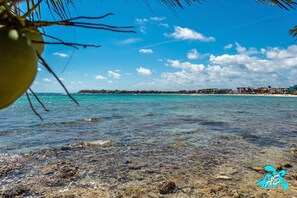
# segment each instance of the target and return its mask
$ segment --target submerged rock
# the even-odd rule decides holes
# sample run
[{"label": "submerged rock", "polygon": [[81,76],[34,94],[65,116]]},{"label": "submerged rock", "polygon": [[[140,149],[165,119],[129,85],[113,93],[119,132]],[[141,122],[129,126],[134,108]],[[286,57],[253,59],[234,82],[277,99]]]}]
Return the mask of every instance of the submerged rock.
[{"label": "submerged rock", "polygon": [[249,141],[254,141],[258,139],[259,137],[255,135],[249,134],[245,134],[243,137],[244,140]]},{"label": "submerged rock", "polygon": [[0,167],[0,177],[6,175],[14,169],[17,165],[14,163],[12,164],[1,166]]},{"label": "submerged rock", "polygon": [[286,162],[283,162],[282,164],[281,162],[281,166],[285,168],[292,168],[293,167],[290,163]]},{"label": "submerged rock", "polygon": [[21,185],[19,185],[5,191],[1,194],[0,194],[2,198],[6,198],[21,197],[25,197],[29,194],[30,190],[31,189],[27,186]]},{"label": "submerged rock", "polygon": [[79,168],[75,166],[69,162],[61,161],[63,162],[58,162],[54,164],[46,166],[41,169],[41,173],[47,177],[45,177],[42,179],[42,183],[46,184],[49,186],[54,186],[61,185],[66,182],[73,178],[73,177],[77,175],[78,169]]},{"label": "submerged rock", "polygon": [[295,147],[293,148],[291,148],[291,152],[293,155],[297,155],[297,148]]},{"label": "submerged rock", "polygon": [[158,187],[160,194],[167,194],[174,193],[176,190],[176,184],[174,182],[170,181],[164,181],[166,182],[162,182]]}]

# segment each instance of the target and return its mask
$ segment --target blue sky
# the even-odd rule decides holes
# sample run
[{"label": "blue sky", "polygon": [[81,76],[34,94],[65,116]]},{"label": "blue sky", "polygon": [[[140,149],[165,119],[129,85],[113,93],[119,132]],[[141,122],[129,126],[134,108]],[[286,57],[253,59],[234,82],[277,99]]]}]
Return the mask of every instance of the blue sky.
[{"label": "blue sky", "polygon": [[[64,46],[46,46],[43,56],[71,92],[75,92],[82,89],[120,89],[131,90],[144,89],[162,90],[199,89],[211,87],[224,88],[235,88],[239,86],[270,86],[286,87],[297,83],[297,44],[294,38],[288,35],[289,29],[297,24],[296,17],[296,11],[289,11],[258,3],[254,0],[209,0],[189,6],[185,6],[184,10],[178,9],[174,12],[158,1],[151,2],[149,9],[142,1],[121,1],[117,0],[101,1],[91,0],[87,1],[77,1],[76,8],[72,13],[73,16],[98,16],[111,12],[116,15],[97,21],[112,25],[134,25],[137,34],[117,33],[103,31],[61,27],[51,27],[45,29],[48,34],[58,37],[68,42],[99,44],[103,47],[74,50]],[[56,81],[41,65],[40,70],[32,87],[36,92],[59,92],[63,91]],[[44,19],[52,19],[45,12]]]}]

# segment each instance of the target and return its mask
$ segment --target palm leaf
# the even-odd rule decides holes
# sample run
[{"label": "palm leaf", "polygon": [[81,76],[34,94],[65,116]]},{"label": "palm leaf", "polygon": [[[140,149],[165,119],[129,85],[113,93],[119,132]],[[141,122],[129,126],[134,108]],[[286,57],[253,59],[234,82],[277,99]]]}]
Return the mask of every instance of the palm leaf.
[{"label": "palm leaf", "polygon": [[297,26],[296,26],[292,28],[291,28],[289,32],[289,34],[293,36],[293,37],[297,37]]},{"label": "palm leaf", "polygon": [[195,2],[201,2],[201,0],[161,0],[161,2],[162,2],[168,6],[172,8],[173,7],[178,7],[183,8],[183,3],[187,3],[185,4],[189,5]]},{"label": "palm leaf", "polygon": [[[63,20],[65,20],[70,17],[69,5],[73,6],[74,8],[74,4],[73,0],[45,0],[45,2],[47,5],[50,11],[53,11],[57,16]],[[54,16],[53,14],[52,12],[52,16]]]},{"label": "palm leaf", "polygon": [[257,2],[264,3],[270,5],[277,6],[284,9],[288,10],[291,9],[295,9],[297,7],[297,3],[293,0],[256,0]]}]

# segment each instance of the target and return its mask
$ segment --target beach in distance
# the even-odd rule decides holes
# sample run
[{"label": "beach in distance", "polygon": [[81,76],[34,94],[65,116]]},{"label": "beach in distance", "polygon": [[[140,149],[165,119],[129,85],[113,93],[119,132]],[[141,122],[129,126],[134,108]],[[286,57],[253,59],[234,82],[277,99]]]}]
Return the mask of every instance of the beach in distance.
[{"label": "beach in distance", "polygon": [[[34,197],[288,197],[293,198],[297,193],[297,105],[296,96],[283,94],[262,95],[224,94],[99,94],[81,93],[73,95],[80,105],[76,106],[65,94],[37,94],[50,111],[45,113],[36,101],[31,100],[45,121],[39,121],[32,111],[25,97],[20,98],[14,105],[0,112],[0,196],[5,197],[13,197],[19,194]],[[288,189],[279,188],[263,189],[256,185],[267,173],[263,167],[268,165],[275,167],[277,171],[286,170],[283,178],[288,184]]]}]

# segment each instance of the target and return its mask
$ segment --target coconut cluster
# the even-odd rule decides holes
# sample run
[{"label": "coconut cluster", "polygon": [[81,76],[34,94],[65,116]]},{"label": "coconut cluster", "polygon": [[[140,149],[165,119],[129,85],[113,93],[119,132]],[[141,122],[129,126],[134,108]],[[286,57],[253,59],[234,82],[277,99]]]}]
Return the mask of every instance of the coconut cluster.
[{"label": "coconut cluster", "polygon": [[[0,110],[10,105],[23,95],[28,89],[34,80],[37,72],[38,61],[38,57],[37,52],[40,56],[44,49],[43,40],[42,36],[37,29],[27,29],[19,30],[8,28],[4,26],[0,26],[0,53],[1,57],[0,62]],[[41,42],[39,43],[33,43],[33,41]]]}]

